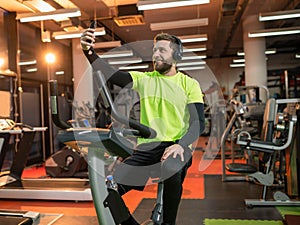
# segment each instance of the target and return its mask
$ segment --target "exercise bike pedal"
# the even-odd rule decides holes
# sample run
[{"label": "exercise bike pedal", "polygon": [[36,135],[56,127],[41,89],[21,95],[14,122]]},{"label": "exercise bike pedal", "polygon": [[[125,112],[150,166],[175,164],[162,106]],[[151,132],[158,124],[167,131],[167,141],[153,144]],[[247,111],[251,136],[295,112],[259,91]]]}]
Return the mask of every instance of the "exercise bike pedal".
[{"label": "exercise bike pedal", "polygon": [[156,204],[153,210],[151,218],[151,222],[152,220],[154,225],[158,225],[162,224],[163,220],[163,205],[160,203],[156,203]]},{"label": "exercise bike pedal", "polygon": [[151,219],[149,219],[142,223],[141,225],[161,225],[163,221],[163,219],[162,212],[163,208],[162,204],[158,203],[157,202],[152,212]]}]

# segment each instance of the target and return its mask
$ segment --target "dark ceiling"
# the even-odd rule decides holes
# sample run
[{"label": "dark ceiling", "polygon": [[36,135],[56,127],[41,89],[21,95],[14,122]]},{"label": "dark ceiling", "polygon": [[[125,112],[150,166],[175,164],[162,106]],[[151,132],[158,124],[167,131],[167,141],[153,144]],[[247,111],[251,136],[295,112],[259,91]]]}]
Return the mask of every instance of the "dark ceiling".
[{"label": "dark ceiling", "polygon": [[[262,12],[269,12],[283,10],[300,9],[300,0],[210,0],[209,4],[198,5],[155,10],[137,11],[135,6],[138,0],[69,0],[80,8],[82,16],[79,18],[72,19],[73,24],[82,26],[85,29],[90,23],[90,21],[96,18],[98,22],[98,26],[105,26],[107,34],[97,40],[102,41],[121,40],[123,44],[128,43],[145,40],[151,40],[155,34],[163,31],[179,36],[199,34],[208,34],[208,41],[200,44],[205,44],[207,48],[206,54],[208,59],[212,58],[231,57],[235,57],[237,52],[243,49],[242,26],[243,19],[251,15],[257,15]],[[300,34],[275,37],[270,37],[266,38],[266,48],[276,48],[277,52],[292,53],[294,54],[299,52],[300,40]],[[197,18],[208,18],[208,25],[196,27],[165,30],[151,31],[150,27],[150,23],[165,22],[180,20],[194,19]],[[131,24],[127,26],[120,27],[114,22],[114,18],[130,13],[135,15],[141,14],[145,22],[143,25],[137,25]],[[19,5],[31,1],[39,1],[37,0],[0,0],[0,7],[8,11],[25,12],[26,10]],[[266,28],[289,27],[300,26],[300,18],[269,22],[263,22]],[[53,21],[45,21],[45,29],[52,31],[62,31],[62,27],[60,23]],[[57,9],[62,8],[58,0],[45,0]],[[35,22],[30,25],[39,27],[41,23]],[[112,4],[111,7],[106,5]]]}]

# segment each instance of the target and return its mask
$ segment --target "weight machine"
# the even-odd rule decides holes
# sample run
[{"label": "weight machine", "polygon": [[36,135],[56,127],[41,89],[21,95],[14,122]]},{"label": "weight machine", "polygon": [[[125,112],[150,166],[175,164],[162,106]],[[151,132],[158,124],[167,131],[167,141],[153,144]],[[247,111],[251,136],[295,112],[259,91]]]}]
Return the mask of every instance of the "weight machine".
[{"label": "weight machine", "polygon": [[[254,165],[253,152],[242,149],[236,143],[237,134],[240,132],[245,131],[253,135],[259,136],[262,129],[262,120],[264,113],[266,103],[257,101],[260,98],[261,92],[265,94],[268,99],[269,95],[268,89],[264,86],[240,86],[234,91],[233,96],[227,107],[228,111],[228,120],[227,125],[222,135],[220,147],[221,149],[222,171],[222,181],[245,181],[248,179],[245,174],[256,172],[258,168]],[[226,164],[227,155],[225,154],[229,146],[230,150],[230,155],[231,163]],[[237,153],[239,158],[245,158],[247,163],[236,163]],[[228,175],[226,171],[237,173]],[[230,141],[230,145],[226,144]]]},{"label": "weight machine", "polygon": [[237,139],[237,144],[250,151],[257,151],[263,154],[263,171],[258,171],[248,175],[248,177],[257,181],[264,186],[260,199],[246,199],[245,202],[246,206],[250,207],[257,206],[300,206],[300,200],[291,200],[288,195],[281,191],[274,192],[273,199],[267,199],[267,190],[274,185],[274,170],[277,153],[284,155],[284,151],[291,145],[295,132],[295,125],[297,121],[297,117],[294,115],[287,112],[282,113],[278,113],[279,104],[300,104],[300,99],[281,99],[277,100],[273,99],[269,99],[267,102],[264,118],[263,133],[262,138],[259,140],[252,138],[251,134],[245,131],[239,132]]}]

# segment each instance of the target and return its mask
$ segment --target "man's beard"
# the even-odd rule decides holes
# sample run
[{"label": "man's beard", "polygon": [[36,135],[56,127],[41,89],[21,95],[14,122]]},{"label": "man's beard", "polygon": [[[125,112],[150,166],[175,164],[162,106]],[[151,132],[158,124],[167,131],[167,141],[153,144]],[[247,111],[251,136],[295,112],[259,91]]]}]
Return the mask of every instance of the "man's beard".
[{"label": "man's beard", "polygon": [[160,73],[163,74],[165,74],[170,71],[171,67],[172,67],[172,63],[169,63],[165,61],[162,62],[164,63],[158,64],[155,62],[154,63],[154,69]]}]

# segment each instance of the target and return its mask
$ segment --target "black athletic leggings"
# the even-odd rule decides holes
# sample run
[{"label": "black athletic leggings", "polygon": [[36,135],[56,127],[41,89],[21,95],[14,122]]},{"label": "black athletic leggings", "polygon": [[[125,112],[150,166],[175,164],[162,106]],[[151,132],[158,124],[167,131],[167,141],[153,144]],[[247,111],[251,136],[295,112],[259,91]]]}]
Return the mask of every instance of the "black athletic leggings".
[{"label": "black athletic leggings", "polygon": [[188,169],[191,165],[192,161],[192,150],[186,147],[184,154],[184,162],[182,162],[179,156],[175,158],[171,156],[161,164],[161,158],[166,147],[175,144],[172,142],[166,142],[158,143],[154,143],[150,143],[139,145],[137,149],[133,154],[133,155],[124,160],[116,169],[114,176],[119,186],[119,193],[122,195],[133,189],[138,190],[143,190],[148,179],[151,177],[159,175],[164,181],[163,204],[163,213],[164,223],[175,225],[178,208],[181,199],[182,191],[182,185]]}]

